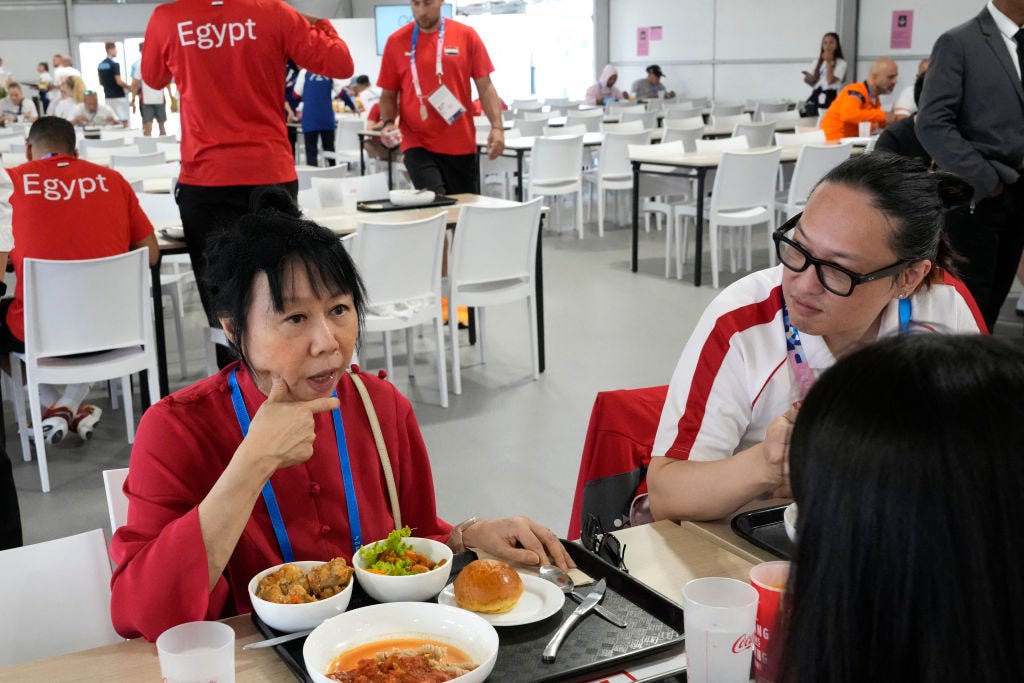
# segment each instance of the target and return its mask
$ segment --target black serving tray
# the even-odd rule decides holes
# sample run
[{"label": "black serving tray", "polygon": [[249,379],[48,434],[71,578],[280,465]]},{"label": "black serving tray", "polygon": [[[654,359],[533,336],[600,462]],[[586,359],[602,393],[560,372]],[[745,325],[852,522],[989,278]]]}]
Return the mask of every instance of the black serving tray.
[{"label": "black serving tray", "polygon": [[731,522],[731,527],[735,533],[758,547],[763,549],[784,560],[790,560],[795,550],[795,546],[789,538],[784,525],[783,518],[784,511],[788,505],[782,505],[750,511],[736,515]]},{"label": "black serving tray", "polygon": [[407,205],[396,205],[387,199],[363,201],[357,202],[357,208],[359,211],[372,212],[380,212],[417,209],[455,205],[458,199],[445,195],[436,195],[432,202],[413,206]]},{"label": "black serving tray", "polygon": [[[684,642],[682,609],[668,599],[574,543],[562,541],[579,568],[595,579],[606,578],[607,588],[602,604],[622,617],[629,625],[621,630],[593,613],[578,624],[562,644],[556,662],[544,663],[540,657],[544,647],[560,624],[576,608],[576,602],[567,599],[560,612],[539,622],[519,626],[497,627],[499,638],[499,653],[494,669],[488,678],[488,682],[524,682],[537,683],[575,679],[584,673],[621,668],[621,664],[679,646]],[[299,681],[312,683],[305,669],[302,653],[305,637],[273,647]],[[356,583],[348,610],[376,603]],[[451,581],[475,556],[471,551],[454,556]],[[283,634],[268,627],[253,611],[252,618],[259,631],[269,638]]]}]

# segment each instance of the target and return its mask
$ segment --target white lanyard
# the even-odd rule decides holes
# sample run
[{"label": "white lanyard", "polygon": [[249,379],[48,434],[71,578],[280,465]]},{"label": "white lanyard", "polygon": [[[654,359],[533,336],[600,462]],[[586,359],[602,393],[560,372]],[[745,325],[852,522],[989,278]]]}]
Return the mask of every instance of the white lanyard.
[{"label": "white lanyard", "polygon": [[[419,24],[414,24],[410,56],[410,62],[414,88],[417,97],[420,103],[420,112],[421,118],[425,120],[427,117],[427,111],[422,92],[416,59],[416,49],[418,40],[419,28]],[[442,60],[444,40],[445,19],[442,15],[438,36],[435,64],[435,70],[440,86],[443,74]]]}]

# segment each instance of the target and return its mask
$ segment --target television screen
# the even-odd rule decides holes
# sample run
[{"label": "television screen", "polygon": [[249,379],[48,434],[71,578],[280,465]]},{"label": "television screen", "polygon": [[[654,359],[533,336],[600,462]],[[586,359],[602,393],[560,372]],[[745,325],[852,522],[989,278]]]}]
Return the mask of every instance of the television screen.
[{"label": "television screen", "polygon": [[[382,55],[388,37],[395,31],[413,20],[412,12],[409,3],[401,5],[376,5],[375,10],[376,42],[377,54]],[[449,18],[454,16],[451,3],[444,3],[442,7],[442,16]]]}]

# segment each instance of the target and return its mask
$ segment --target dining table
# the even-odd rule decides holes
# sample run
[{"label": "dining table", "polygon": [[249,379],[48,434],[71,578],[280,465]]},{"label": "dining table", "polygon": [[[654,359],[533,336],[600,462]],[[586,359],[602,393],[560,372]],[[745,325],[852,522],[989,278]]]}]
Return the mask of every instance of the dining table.
[{"label": "dining table", "polygon": [[[695,214],[697,218],[695,232],[694,287],[702,286],[703,221],[707,174],[719,166],[722,156],[722,151],[698,152],[686,152],[682,154],[667,154],[659,149],[630,154],[633,177],[632,192],[632,229],[631,270],[635,273],[638,269],[640,198],[639,191],[641,173],[654,175],[679,177],[681,184],[696,180],[695,203]],[[795,164],[800,152],[801,146],[787,146],[781,148],[780,164]],[[769,148],[753,148],[748,151],[756,151]],[[679,194],[686,194],[681,186]]]},{"label": "dining table", "polygon": [[[356,232],[361,222],[396,223],[419,220],[443,211],[447,213],[446,224],[453,229],[464,206],[500,207],[514,205],[512,201],[473,194],[452,195],[456,202],[447,206],[429,206],[390,211],[379,211],[349,210],[342,207],[329,207],[306,211],[307,217],[340,235]],[[169,394],[169,384],[162,298],[160,284],[160,266],[159,262],[151,269],[157,362],[161,397]],[[545,369],[545,351],[542,241],[538,239],[535,262],[536,300],[536,318],[538,342],[539,368],[542,373]],[[155,225],[160,255],[179,254],[187,253],[187,244],[179,237],[181,229],[180,221]],[[144,408],[150,404],[143,394]]]},{"label": "dining table", "polygon": [[[664,520],[613,532],[626,549],[625,560],[631,576],[676,604],[682,606],[681,588],[689,580],[710,575],[748,581],[750,569],[764,558],[744,549],[743,541],[731,531],[727,520],[717,523],[679,523]],[[111,683],[159,680],[160,674],[158,655],[154,644],[138,638],[114,644],[34,661],[0,670],[0,681],[59,680],[101,680]],[[282,682],[296,679],[273,648],[243,650],[242,646],[264,639],[250,616],[246,614],[223,619],[235,632],[235,680],[239,683]],[[593,672],[564,679],[575,683],[655,681],[682,674],[686,669],[684,645],[677,645],[668,650],[618,665],[613,670]],[[675,625],[682,632],[682,623]]]}]

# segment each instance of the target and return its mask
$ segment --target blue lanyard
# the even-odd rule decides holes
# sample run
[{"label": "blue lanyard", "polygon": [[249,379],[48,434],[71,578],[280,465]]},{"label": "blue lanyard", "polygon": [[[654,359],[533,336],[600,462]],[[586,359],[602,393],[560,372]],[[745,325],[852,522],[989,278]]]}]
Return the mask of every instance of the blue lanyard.
[{"label": "blue lanyard", "polygon": [[[346,497],[353,555],[362,546],[361,529],[358,507],[341,415],[340,408],[335,408],[332,412],[340,463]],[[261,490],[281,552],[284,562],[293,562],[295,558],[284,522],[276,498],[272,485],[269,478]],[[235,414],[244,439],[248,432],[251,421],[244,402],[236,377],[236,369],[232,369],[228,380]],[[333,395],[337,397],[336,390]]]},{"label": "blue lanyard", "polygon": [[[805,398],[815,380],[813,372],[809,366],[803,349],[798,330],[791,323],[787,307],[783,298],[782,307],[782,316],[787,347],[787,359],[796,379],[799,393],[801,400]],[[904,335],[909,332],[912,310],[912,304],[909,298],[900,298],[898,304],[899,332]]]}]

